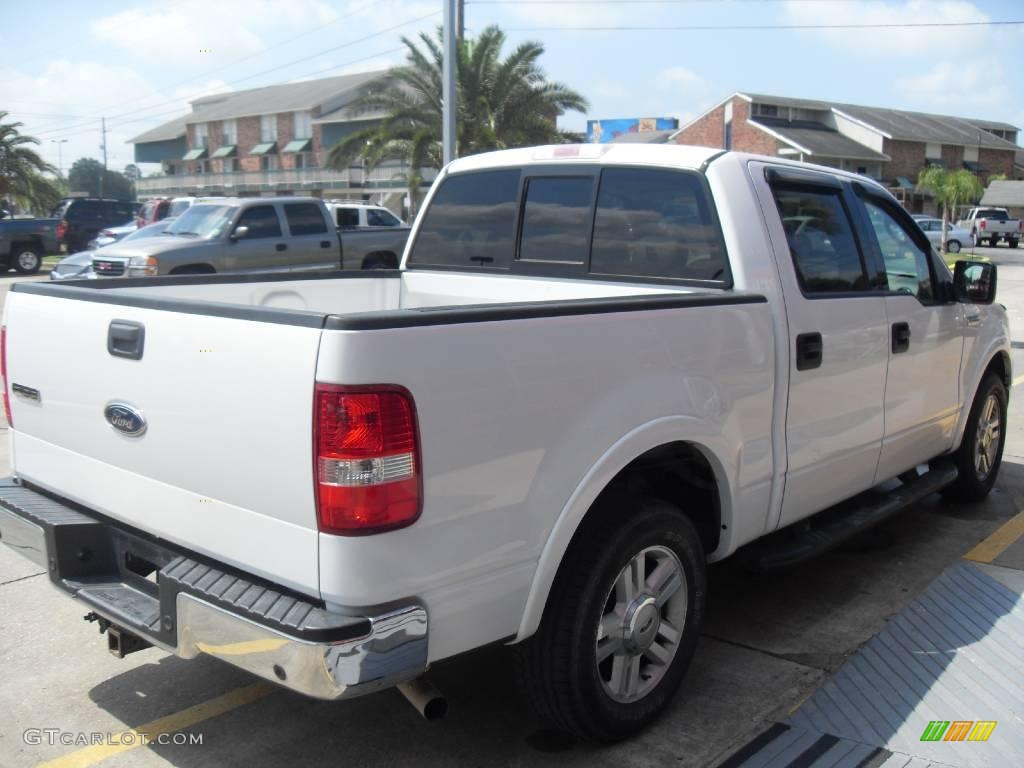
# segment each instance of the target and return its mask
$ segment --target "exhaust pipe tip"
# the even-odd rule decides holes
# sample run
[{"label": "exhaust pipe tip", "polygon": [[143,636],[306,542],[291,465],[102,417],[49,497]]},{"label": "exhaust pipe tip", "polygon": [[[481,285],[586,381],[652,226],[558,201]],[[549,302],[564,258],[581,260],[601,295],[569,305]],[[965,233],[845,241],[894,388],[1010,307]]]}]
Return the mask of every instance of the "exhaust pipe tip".
[{"label": "exhaust pipe tip", "polygon": [[426,721],[434,721],[442,719],[448,713],[448,703],[446,697],[430,682],[423,676],[396,685],[399,691]]}]

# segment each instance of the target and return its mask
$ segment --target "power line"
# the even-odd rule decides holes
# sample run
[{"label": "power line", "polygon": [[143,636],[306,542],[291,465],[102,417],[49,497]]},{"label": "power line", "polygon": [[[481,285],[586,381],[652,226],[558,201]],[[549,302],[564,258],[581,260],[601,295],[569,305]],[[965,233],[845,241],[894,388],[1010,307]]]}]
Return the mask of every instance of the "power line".
[{"label": "power line", "polygon": [[[233,86],[253,79],[318,57],[328,53],[347,48],[394,31],[402,27],[419,22],[439,14],[439,10],[402,22],[374,33],[341,44],[317,51],[309,55],[260,71],[248,76],[233,81],[227,85]],[[135,114],[167,104],[179,102],[179,99],[169,99],[151,105],[111,115],[110,120]],[[87,124],[82,124],[43,129],[37,135],[61,135],[65,132],[75,130]],[[99,118],[92,118],[91,122]]]},{"label": "power line", "polygon": [[606,26],[547,26],[507,28],[504,31],[515,32],[566,31],[582,32],[595,31],[613,31],[752,31],[821,30],[854,30],[932,28],[986,27],[1024,25],[1024,20],[1003,20],[1001,21],[955,22],[822,24],[776,24],[754,25],[710,25]]}]

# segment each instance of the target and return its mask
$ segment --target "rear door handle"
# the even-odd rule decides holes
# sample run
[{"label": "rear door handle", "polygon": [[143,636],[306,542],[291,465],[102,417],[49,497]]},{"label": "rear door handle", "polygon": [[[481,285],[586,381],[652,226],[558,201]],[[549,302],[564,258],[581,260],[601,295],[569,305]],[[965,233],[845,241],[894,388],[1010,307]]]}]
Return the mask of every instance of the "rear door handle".
[{"label": "rear door handle", "polygon": [[108,334],[108,352],[113,356],[136,360],[140,360],[143,356],[145,337],[145,329],[143,324],[138,322],[125,320],[114,320],[109,323]]},{"label": "rear door handle", "polygon": [[809,370],[818,368],[822,365],[823,353],[823,342],[821,333],[817,332],[799,334],[796,338],[796,370]]},{"label": "rear door handle", "polygon": [[287,250],[287,244],[283,243],[279,243],[275,245],[275,250],[278,251],[283,251]]},{"label": "rear door handle", "polygon": [[908,322],[899,322],[892,325],[892,353],[896,354],[908,351],[911,337],[911,330]]},{"label": "rear door handle", "polygon": [[322,241],[320,241],[320,247],[323,248],[330,248],[331,246],[331,242],[326,240]]}]

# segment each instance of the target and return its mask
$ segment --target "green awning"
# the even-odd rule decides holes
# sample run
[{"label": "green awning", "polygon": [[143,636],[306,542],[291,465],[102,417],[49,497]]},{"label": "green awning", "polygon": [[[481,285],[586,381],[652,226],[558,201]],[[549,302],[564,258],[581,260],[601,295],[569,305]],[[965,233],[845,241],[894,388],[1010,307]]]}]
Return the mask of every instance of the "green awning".
[{"label": "green awning", "polygon": [[211,158],[226,158],[235,156],[237,148],[236,145],[227,145],[219,148],[211,155]]},{"label": "green awning", "polygon": [[277,152],[276,142],[268,142],[254,146],[250,153],[252,155],[258,155],[273,154]]},{"label": "green awning", "polygon": [[312,139],[298,139],[290,142],[283,148],[282,153],[298,153],[310,151],[311,147]]},{"label": "green awning", "polygon": [[207,156],[207,147],[201,147],[189,151],[183,156],[182,160],[187,161],[191,161],[203,159]]},{"label": "green awning", "polygon": [[912,190],[915,188],[915,184],[907,178],[901,176],[896,179],[897,183],[900,188],[908,190]]}]

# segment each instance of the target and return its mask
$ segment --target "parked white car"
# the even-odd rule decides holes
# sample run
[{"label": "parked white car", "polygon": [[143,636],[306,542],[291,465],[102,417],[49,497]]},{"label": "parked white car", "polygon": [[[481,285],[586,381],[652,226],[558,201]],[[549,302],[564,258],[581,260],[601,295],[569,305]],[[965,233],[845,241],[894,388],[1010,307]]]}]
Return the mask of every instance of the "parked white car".
[{"label": "parked white car", "polygon": [[[963,247],[972,244],[971,232],[948,221],[946,231],[946,250],[950,253],[959,253]],[[915,220],[933,246],[940,250],[943,236],[942,218],[921,218],[915,217]]]},{"label": "parked white car", "polygon": [[367,201],[329,199],[324,201],[336,224],[339,229],[370,228],[386,227],[391,228],[403,228],[407,226],[403,221],[384,206],[371,203]]},{"label": "parked white car", "polygon": [[[406,692],[434,662],[493,643],[519,644],[525,689],[542,718],[591,740],[621,740],[655,719],[679,687],[699,640],[707,595],[707,564],[737,553],[759,569],[790,567],[831,548],[933,491],[976,502],[991,490],[1001,463],[1011,371],[1007,312],[994,302],[996,265],[960,262],[952,276],[915,223],[885,189],[859,175],[782,160],[687,146],[619,144],[527,148],[458,159],[440,173],[416,222],[399,271],[167,277],[121,286],[115,281],[13,284],[5,304],[2,362],[14,477],[0,484],[0,537],[90,611],[117,656],[152,645],[186,658],[207,653],[283,686],[322,699],[347,698],[397,684]],[[889,496],[857,495],[895,477],[903,482]]]}]

